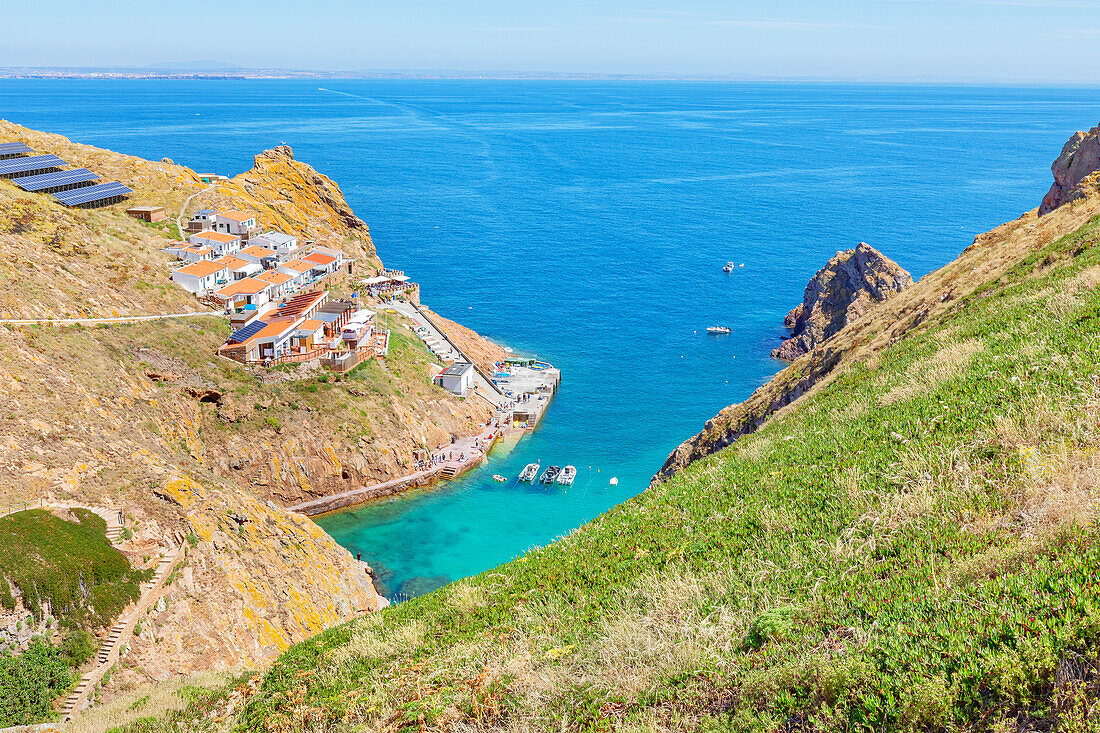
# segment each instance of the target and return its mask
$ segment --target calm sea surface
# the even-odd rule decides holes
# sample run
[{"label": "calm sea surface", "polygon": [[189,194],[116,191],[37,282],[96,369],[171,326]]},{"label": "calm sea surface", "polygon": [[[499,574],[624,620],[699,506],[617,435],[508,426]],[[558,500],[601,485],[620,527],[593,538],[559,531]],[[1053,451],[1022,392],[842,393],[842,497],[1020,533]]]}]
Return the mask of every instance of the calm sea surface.
[{"label": "calm sea surface", "polygon": [[[951,260],[976,235],[1037,205],[1050,182],[1049,165],[1071,132],[1100,120],[1100,89],[676,83],[429,81],[0,81],[0,117],[155,161],[165,156],[196,169],[232,175],[251,167],[253,153],[281,143],[339,183],[354,209],[369,224],[382,260],[419,280],[425,304],[522,353],[536,354],[563,369],[563,386],[538,432],[460,481],[320,519],[321,526],[380,571],[387,594],[414,594],[490,567],[547,542],[643,489],[669,452],[722,407],[741,400],[782,366],[767,356],[783,334],[782,317],[799,300],[807,279],[835,252],[867,240],[919,277]],[[568,490],[494,483],[492,473],[514,477],[524,463],[576,464],[579,478]],[[704,328],[727,323],[734,334],[708,338]],[[727,276],[720,269],[727,259],[743,265]]]}]

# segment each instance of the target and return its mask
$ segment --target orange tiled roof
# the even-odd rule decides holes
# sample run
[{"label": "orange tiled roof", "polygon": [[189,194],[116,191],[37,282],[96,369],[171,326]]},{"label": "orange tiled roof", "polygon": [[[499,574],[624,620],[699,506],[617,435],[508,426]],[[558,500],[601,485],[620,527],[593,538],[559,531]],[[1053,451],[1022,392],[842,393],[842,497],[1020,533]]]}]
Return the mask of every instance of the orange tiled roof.
[{"label": "orange tiled roof", "polygon": [[267,248],[261,247],[257,245],[252,245],[241,250],[239,254],[245,254],[263,259],[264,258],[274,256],[276,252]]},{"label": "orange tiled roof", "polygon": [[255,278],[267,281],[275,285],[280,285],[294,279],[292,276],[272,270],[270,270],[255,276]]},{"label": "orange tiled roof", "polygon": [[247,277],[236,281],[217,291],[217,294],[226,297],[236,295],[253,295],[261,292],[271,287],[272,283],[252,277]]},{"label": "orange tiled roof", "polygon": [[336,258],[331,256],[315,252],[305,256],[302,259],[306,261],[321,265],[327,265],[336,261]]},{"label": "orange tiled roof", "polygon": [[234,241],[238,241],[241,237],[209,230],[200,233],[192,234],[191,238],[216,241],[224,243],[229,243]]},{"label": "orange tiled roof", "polygon": [[299,259],[295,259],[287,262],[279,264],[278,267],[283,267],[294,270],[300,273],[311,270],[317,264]]},{"label": "orange tiled roof", "polygon": [[196,262],[175,270],[173,274],[177,273],[181,273],[195,277],[202,278],[219,271],[226,269],[225,265],[216,261],[203,260],[203,261]]},{"label": "orange tiled roof", "polygon": [[250,219],[254,219],[256,215],[238,211],[240,210],[228,210],[217,213],[217,216],[235,221],[240,222]]},{"label": "orange tiled roof", "polygon": [[235,270],[246,266],[256,264],[249,261],[230,255],[225,255],[213,261],[224,264],[225,267]]}]

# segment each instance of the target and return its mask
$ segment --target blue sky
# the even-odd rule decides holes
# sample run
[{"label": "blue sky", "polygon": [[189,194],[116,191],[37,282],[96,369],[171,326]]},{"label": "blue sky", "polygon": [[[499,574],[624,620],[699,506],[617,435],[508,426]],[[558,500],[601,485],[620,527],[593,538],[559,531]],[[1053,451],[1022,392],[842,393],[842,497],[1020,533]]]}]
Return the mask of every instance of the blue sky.
[{"label": "blue sky", "polygon": [[[386,2],[341,0],[191,0],[185,3],[120,0],[104,3],[52,0],[5,8],[5,38],[0,43],[0,66],[138,66],[167,62],[216,61],[244,66],[312,69],[513,71],[745,76],[749,77],[935,81],[1095,81],[1100,55],[1100,0],[850,0],[843,2],[752,0],[609,1],[391,0]],[[23,26],[34,32],[10,33]]]}]

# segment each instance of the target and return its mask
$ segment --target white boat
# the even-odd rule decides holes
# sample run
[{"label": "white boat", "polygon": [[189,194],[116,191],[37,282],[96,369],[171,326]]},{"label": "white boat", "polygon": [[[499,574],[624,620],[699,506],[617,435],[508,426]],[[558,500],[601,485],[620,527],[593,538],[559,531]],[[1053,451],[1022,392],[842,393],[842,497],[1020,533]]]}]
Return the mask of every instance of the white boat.
[{"label": "white boat", "polygon": [[717,326],[711,326],[706,329],[708,334],[730,334],[733,330],[726,326],[715,325]]},{"label": "white boat", "polygon": [[723,269],[724,272],[728,273],[732,272],[734,268],[734,264],[731,262],[727,262]]},{"label": "white boat", "polygon": [[519,475],[519,481],[533,481],[537,476],[540,468],[540,464],[536,462],[527,465]]},{"label": "white boat", "polygon": [[577,471],[575,467],[571,465],[567,465],[561,470],[556,479],[556,483],[562,485],[572,485],[577,475]]}]

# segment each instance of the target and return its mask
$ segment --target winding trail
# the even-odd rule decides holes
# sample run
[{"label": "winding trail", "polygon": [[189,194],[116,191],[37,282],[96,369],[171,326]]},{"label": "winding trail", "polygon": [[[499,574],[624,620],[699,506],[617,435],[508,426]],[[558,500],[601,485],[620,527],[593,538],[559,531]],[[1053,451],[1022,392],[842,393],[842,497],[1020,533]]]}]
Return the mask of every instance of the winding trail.
[{"label": "winding trail", "polygon": [[184,235],[184,229],[181,221],[186,209],[192,200],[198,196],[211,190],[216,187],[216,183],[211,183],[205,188],[187,197],[182,205],[179,213],[175,219],[178,231],[182,238]]},{"label": "winding trail", "polygon": [[220,316],[225,314],[218,311],[201,311],[197,312],[186,312],[165,314],[119,317],[95,318],[45,319],[0,319],[0,324],[22,325],[49,324],[53,323],[62,324],[122,323],[148,321],[172,318],[179,318],[209,316]]}]

